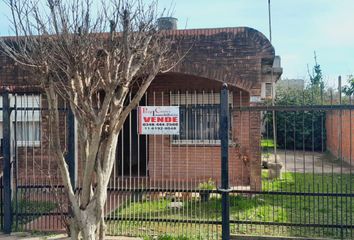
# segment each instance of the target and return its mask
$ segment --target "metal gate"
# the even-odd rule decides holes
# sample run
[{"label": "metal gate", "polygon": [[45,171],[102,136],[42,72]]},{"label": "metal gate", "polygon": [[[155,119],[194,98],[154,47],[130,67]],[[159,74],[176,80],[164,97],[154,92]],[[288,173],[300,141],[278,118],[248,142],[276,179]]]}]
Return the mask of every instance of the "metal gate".
[{"label": "metal gate", "polygon": [[[322,95],[320,104],[260,105],[249,102],[249,96],[237,89],[225,89],[220,92],[212,89],[168,92],[154,91],[148,92],[140,104],[152,106],[180,106],[180,135],[137,135],[138,112],[134,110],[128,118],[120,134],[117,149],[117,157],[108,188],[108,197],[105,209],[108,234],[151,237],[159,235],[165,235],[195,239],[227,239],[228,235],[252,235],[322,237],[332,239],[353,239],[354,193],[352,137],[354,120],[352,114],[353,106],[351,98],[342,100],[341,95]],[[1,198],[1,225],[4,232],[19,231],[63,231],[68,214],[67,200],[50,146],[51,125],[46,118],[47,112],[45,99],[39,94],[28,94],[24,95],[4,93],[2,97],[2,140],[3,174],[0,182]],[[75,156],[75,131],[73,118],[63,101],[60,111],[63,144],[66,148],[72,181],[76,182],[76,191],[80,190],[81,163]],[[273,129],[273,118],[275,118],[275,129]]]}]

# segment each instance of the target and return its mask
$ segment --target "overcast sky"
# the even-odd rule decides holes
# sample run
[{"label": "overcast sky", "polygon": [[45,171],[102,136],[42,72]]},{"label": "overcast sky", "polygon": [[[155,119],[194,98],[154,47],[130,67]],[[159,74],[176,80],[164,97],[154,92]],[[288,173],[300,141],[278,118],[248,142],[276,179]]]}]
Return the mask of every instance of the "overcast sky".
[{"label": "overcast sky", "polygon": [[[341,74],[345,80],[348,74],[354,74],[354,0],[271,0],[272,18],[272,36],[276,54],[281,56],[284,73],[282,78],[307,78],[307,64],[313,66],[313,52],[317,51],[318,61],[322,68],[325,79],[329,81],[329,85],[333,85],[337,76]],[[268,19],[267,0],[159,0],[159,9],[168,8],[172,5],[174,9],[174,16],[179,19],[177,28],[206,28],[247,26],[259,30],[269,38]],[[9,35],[9,22],[7,18],[9,14],[8,9],[0,2],[0,35]]]}]

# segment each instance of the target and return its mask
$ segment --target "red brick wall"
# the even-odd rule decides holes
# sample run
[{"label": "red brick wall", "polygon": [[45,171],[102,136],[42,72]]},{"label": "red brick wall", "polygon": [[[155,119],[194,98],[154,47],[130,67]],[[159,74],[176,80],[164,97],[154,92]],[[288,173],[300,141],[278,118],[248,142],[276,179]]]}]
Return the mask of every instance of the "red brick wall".
[{"label": "red brick wall", "polygon": [[[41,134],[40,145],[34,147],[29,144],[26,146],[17,146],[16,153],[16,157],[18,169],[17,171],[18,177],[18,184],[22,184],[26,185],[31,184],[46,184],[48,185],[61,183],[61,179],[56,159],[50,145],[51,131],[52,126],[48,119],[48,111],[46,110],[41,111],[40,123],[41,127],[40,128]],[[67,134],[66,115],[64,111],[60,111],[59,118],[60,116],[61,142],[64,149],[67,142]],[[44,96],[42,94],[41,101],[41,107],[45,109],[47,106],[47,102]]]},{"label": "red brick wall", "polygon": [[273,47],[267,38],[261,33],[254,29],[246,27],[237,27],[235,28],[201,29],[196,29],[169,31],[176,41],[179,49],[181,53],[189,52],[181,63],[175,67],[173,71],[207,78],[225,82],[249,91],[252,90],[252,95],[260,94],[260,86],[256,86],[262,81],[261,65],[267,65],[271,67],[275,52]]},{"label": "red brick wall", "polygon": [[[171,144],[171,138],[168,136],[157,136],[155,137],[149,137],[149,162],[148,167],[150,180],[169,180],[192,181],[196,183],[212,178],[218,182],[220,181],[221,166],[220,157],[220,145],[206,145],[202,146],[190,145],[181,145]],[[233,186],[246,185],[251,185],[252,189],[260,189],[260,151],[259,147],[260,135],[260,118],[259,113],[234,111],[232,114],[232,142],[237,143],[237,146],[230,146],[229,151],[229,163],[230,183]],[[59,175],[56,161],[51,152],[48,141],[50,132],[50,125],[47,118],[47,114],[43,110],[41,121],[41,145],[38,147],[18,147],[18,164],[19,184],[46,184],[57,183]],[[155,91],[155,105],[169,105],[169,93],[179,91],[182,93],[186,91],[192,93],[195,91],[200,92],[204,90],[206,92],[220,92],[221,87],[221,83],[213,80],[186,75],[181,74],[169,73],[157,77],[151,86],[148,91],[148,104],[153,105],[153,94]],[[233,92],[233,106],[245,106],[249,105],[249,93],[238,88],[229,86],[229,90]],[[62,129],[66,129],[65,117],[63,113],[61,117]],[[64,146],[66,140],[65,135],[65,131],[62,131],[62,140]],[[42,104],[44,108],[47,102],[43,98]],[[165,102],[162,103],[162,94]]]},{"label": "red brick wall", "polygon": [[[178,72],[216,80],[228,83],[251,92],[252,95],[260,95],[260,82],[264,79],[264,75],[270,75],[269,71],[261,71],[272,66],[275,53],[274,48],[268,39],[260,32],[255,29],[246,27],[235,27],[233,28],[199,29],[193,29],[166,31],[167,37],[172,39],[174,43],[173,47],[176,51],[178,56],[183,56],[180,62],[173,69],[174,72]],[[1,83],[0,88],[5,85],[30,86],[38,84],[37,80],[32,78],[27,73],[11,60],[0,53],[0,75]]]},{"label": "red brick wall", "polygon": [[[184,181],[188,181],[196,183],[212,178],[220,183],[221,172],[220,149],[220,145],[173,144],[170,136],[149,136],[149,161],[148,166],[150,179],[158,181],[164,179],[169,180]],[[232,124],[232,142],[237,143],[237,146],[230,146],[229,151],[229,165],[230,183],[232,186],[251,185],[252,189],[260,189],[260,151],[259,147],[260,139],[260,118],[259,113],[234,111],[231,118]],[[150,88],[148,94],[148,105],[169,105],[169,91],[174,92],[179,91],[181,94],[187,91],[192,94],[196,91],[197,93],[206,92],[220,92],[221,87],[221,83],[213,80],[185,75],[171,73],[167,75],[159,76],[154,82]],[[230,87],[229,89],[233,92],[233,106],[245,106],[249,105],[249,93],[237,88]]]},{"label": "red brick wall", "polygon": [[[202,29],[172,31],[168,33],[175,41],[182,56],[188,49],[188,53],[173,70],[174,72],[158,76],[149,90],[167,94],[171,90],[189,91],[200,90],[212,90],[219,93],[222,81],[230,84],[230,90],[234,92],[234,105],[240,104],[240,97],[242,92],[242,103],[247,105],[249,100],[249,93],[254,96],[260,95],[261,82],[266,74],[261,68],[272,66],[274,55],[274,48],[263,34],[254,29],[243,27],[238,28]],[[239,153],[235,147],[230,147],[230,178],[233,185],[251,184],[253,189],[260,187],[260,152],[259,148],[260,130],[260,118],[259,113],[235,112],[233,119],[233,137],[239,141],[240,145]],[[203,178],[210,174],[218,178],[220,174],[220,151],[219,146],[209,146],[202,148],[192,148],[183,147],[179,152],[187,155],[178,163],[180,168],[185,167],[188,160],[188,167],[193,168],[189,173],[199,178]],[[38,91],[37,81],[8,58],[0,53],[0,92],[6,86],[10,86],[13,91],[20,92]],[[162,163],[168,164],[167,161],[162,161],[162,152],[155,163],[156,169],[155,176],[165,177],[167,171],[162,171]],[[164,147],[164,158],[170,155],[170,149],[169,141],[160,137],[155,141]],[[49,125],[44,118],[42,132],[47,132]],[[44,138],[42,144],[42,150],[49,151]],[[169,174],[170,177],[182,174],[182,170]],[[49,153],[43,157],[49,161],[53,159]],[[203,166],[200,161],[207,158],[208,162]],[[39,149],[34,149],[32,156],[36,156]],[[33,176],[38,172],[34,166]],[[26,164],[25,160],[21,160],[21,164]],[[152,161],[149,166],[151,171]],[[241,87],[245,91],[240,91]],[[176,146],[172,146],[172,151]],[[168,169],[172,167],[167,165]]]},{"label": "red brick wall", "polygon": [[341,111],[335,110],[337,111],[331,111],[327,112],[326,117],[327,150],[328,150],[335,156],[344,160],[348,163],[354,165],[354,112],[349,110],[345,110]]}]

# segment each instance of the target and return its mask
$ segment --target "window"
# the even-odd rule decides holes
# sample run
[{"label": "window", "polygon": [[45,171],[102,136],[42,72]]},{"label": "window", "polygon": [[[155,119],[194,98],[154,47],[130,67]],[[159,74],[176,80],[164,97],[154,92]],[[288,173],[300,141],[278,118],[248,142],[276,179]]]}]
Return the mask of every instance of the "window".
[{"label": "window", "polygon": [[[38,109],[40,106],[40,95],[30,94],[26,95],[10,95],[10,106],[14,108],[18,108],[18,110],[12,111],[11,116],[10,115],[12,123],[11,129],[12,137],[16,140],[17,146],[39,146],[41,138],[40,135],[40,110]],[[1,133],[0,136],[2,139],[2,112],[0,115],[0,129]],[[0,107],[2,107],[2,98],[0,98]]]},{"label": "window", "polygon": [[[184,144],[188,143],[213,144],[219,144],[220,142],[219,130],[220,118],[220,93],[209,93],[207,94],[175,94],[171,95],[171,105],[180,105],[180,134],[172,136],[174,143],[180,143]],[[230,94],[230,104],[232,104],[232,94]],[[231,129],[231,120],[230,122],[230,131]]]},{"label": "window", "polygon": [[268,98],[272,97],[272,83],[266,83],[265,88],[265,97]]},{"label": "window", "polygon": [[20,146],[24,146],[28,145],[35,146],[40,145],[40,125],[39,121],[35,121],[33,122],[16,122],[16,135],[17,145]]},{"label": "window", "polygon": [[16,108],[24,109],[26,110],[16,110],[16,114],[12,113],[11,117],[13,122],[14,132],[16,135],[16,141],[18,146],[40,146],[40,110],[37,109],[40,108],[40,95],[18,95],[11,97],[10,102],[11,106],[16,106]]},{"label": "window", "polygon": [[273,83],[271,82],[263,82],[261,85],[261,99],[270,99],[272,98],[274,94],[273,93]]},{"label": "window", "polygon": [[202,142],[207,141],[212,142],[220,139],[219,136],[219,129],[220,109],[219,105],[212,104],[214,105],[203,105],[205,106],[197,105],[196,106],[190,105],[191,106],[181,105],[180,108],[180,137],[177,136],[179,140],[194,140],[194,142]]}]

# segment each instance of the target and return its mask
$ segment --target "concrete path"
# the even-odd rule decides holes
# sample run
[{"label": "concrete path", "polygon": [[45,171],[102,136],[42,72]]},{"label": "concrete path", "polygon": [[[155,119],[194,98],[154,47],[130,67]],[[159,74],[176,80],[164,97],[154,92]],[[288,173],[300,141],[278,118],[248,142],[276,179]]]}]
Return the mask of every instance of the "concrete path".
[{"label": "concrete path", "polygon": [[[278,150],[277,158],[278,162],[282,163],[282,171],[291,172],[304,173],[341,173],[348,174],[351,170],[354,174],[354,166],[350,167],[349,163],[339,161],[328,153],[315,152],[305,151],[290,151]],[[274,162],[274,154],[270,154],[267,156],[263,155],[261,160],[267,160],[270,162]]]}]

